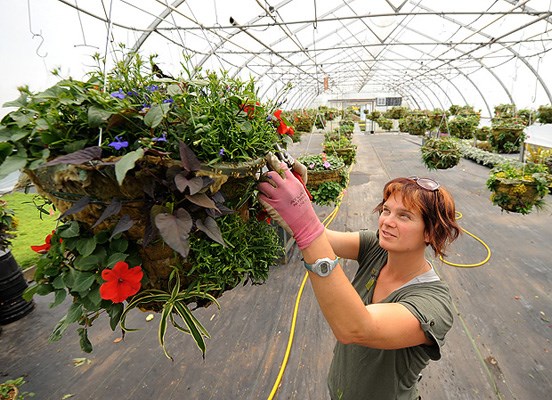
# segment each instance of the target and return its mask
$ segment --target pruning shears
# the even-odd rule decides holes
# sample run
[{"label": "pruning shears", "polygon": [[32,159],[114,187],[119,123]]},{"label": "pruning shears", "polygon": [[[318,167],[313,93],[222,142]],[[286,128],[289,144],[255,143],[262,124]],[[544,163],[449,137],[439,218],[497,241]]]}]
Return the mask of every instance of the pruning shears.
[{"label": "pruning shears", "polygon": [[301,174],[294,169],[295,160],[290,154],[287,150],[283,149],[277,142],[274,146],[275,150],[275,155],[279,161],[284,162],[288,167],[294,176],[300,181],[304,188],[310,200],[312,201],[313,197],[307,188],[302,178]]}]

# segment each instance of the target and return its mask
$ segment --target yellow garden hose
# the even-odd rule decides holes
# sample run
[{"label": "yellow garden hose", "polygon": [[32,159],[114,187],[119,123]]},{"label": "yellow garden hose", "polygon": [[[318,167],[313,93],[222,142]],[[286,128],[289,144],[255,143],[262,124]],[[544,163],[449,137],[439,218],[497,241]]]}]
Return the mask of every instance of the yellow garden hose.
[{"label": "yellow garden hose", "polygon": [[[267,400],[272,400],[276,393],[281,382],[289,357],[291,350],[294,337],[295,328],[297,317],[300,300],[306,283],[308,279],[308,273],[305,273],[298,291],[295,303],[287,346],[280,370]],[[328,227],[335,217],[339,209],[344,194],[344,190],[338,198],[336,202],[336,206],[332,212],[324,219],[323,223],[325,227]]]},{"label": "yellow garden hose", "polygon": [[[483,261],[477,263],[471,264],[460,264],[454,263],[447,261],[440,256],[440,260],[444,263],[451,266],[461,268],[471,268],[478,267],[488,262],[491,256],[491,251],[488,245],[481,239],[463,228],[461,228],[462,231],[470,236],[483,245],[483,246],[487,251],[487,255]],[[457,211],[456,213],[457,215],[456,220],[461,219],[463,215]]]}]

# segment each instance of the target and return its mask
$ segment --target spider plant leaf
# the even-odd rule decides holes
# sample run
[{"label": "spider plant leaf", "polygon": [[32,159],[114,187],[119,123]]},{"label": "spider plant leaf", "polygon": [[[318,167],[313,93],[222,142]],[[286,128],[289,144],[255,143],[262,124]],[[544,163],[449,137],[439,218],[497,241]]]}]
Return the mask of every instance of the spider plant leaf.
[{"label": "spider plant leaf", "polygon": [[[192,312],[184,305],[182,303],[178,303],[184,308],[190,312],[188,314],[194,325],[196,327],[203,337],[210,338],[211,338],[210,334],[208,332],[205,328]],[[178,308],[177,311],[178,313]]]},{"label": "spider plant leaf", "polygon": [[[203,359],[205,355],[206,347],[205,342],[203,338],[202,331],[205,331],[205,329],[193,316],[190,310],[181,303],[177,302],[174,305],[176,310],[179,315],[183,320],[190,330],[190,334],[198,347],[202,352]],[[196,324],[196,320],[201,328],[200,330]]]},{"label": "spider plant leaf", "polygon": [[174,317],[174,313],[171,313],[170,315],[170,319],[173,326],[178,330],[185,333],[190,334],[190,330],[189,329],[182,326],[178,323]]},{"label": "spider plant leaf", "polygon": [[174,361],[171,355],[169,355],[165,345],[165,337],[168,325],[167,323],[169,318],[169,316],[173,309],[173,303],[169,302],[164,305],[161,315],[158,332],[158,339],[161,346],[166,357]]},{"label": "spider plant leaf", "polygon": [[122,330],[130,332],[132,331],[136,331],[139,329],[126,328],[126,317],[129,311],[134,308],[141,304],[153,302],[160,302],[164,303],[168,301],[170,297],[167,293],[159,290],[149,290],[141,293],[133,298],[128,304],[123,311],[120,318],[120,325]]}]

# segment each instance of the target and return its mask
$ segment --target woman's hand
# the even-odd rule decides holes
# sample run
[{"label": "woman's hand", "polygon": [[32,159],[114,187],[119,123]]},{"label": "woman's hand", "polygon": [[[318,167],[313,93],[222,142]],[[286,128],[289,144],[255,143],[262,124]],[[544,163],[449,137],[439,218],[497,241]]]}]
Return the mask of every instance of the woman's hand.
[{"label": "woman's hand", "polygon": [[262,182],[257,186],[260,192],[259,197],[259,201],[265,208],[271,217],[279,223],[286,229],[283,223],[285,223],[293,235],[300,249],[308,247],[314,239],[321,235],[324,230],[324,226],[319,220],[314,210],[302,183],[297,179],[293,175],[285,163],[281,163],[278,171],[270,171],[263,175]]}]

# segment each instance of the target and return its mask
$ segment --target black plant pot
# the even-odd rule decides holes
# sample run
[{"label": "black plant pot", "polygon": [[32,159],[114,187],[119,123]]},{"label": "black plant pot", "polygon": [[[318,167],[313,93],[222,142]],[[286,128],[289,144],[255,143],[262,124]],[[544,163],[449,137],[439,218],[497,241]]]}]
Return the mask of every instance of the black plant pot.
[{"label": "black plant pot", "polygon": [[18,320],[30,313],[34,308],[34,304],[32,301],[28,302],[22,298],[22,294],[28,285],[18,264],[11,253],[12,252],[8,252],[0,256],[0,325],[5,325]]}]

